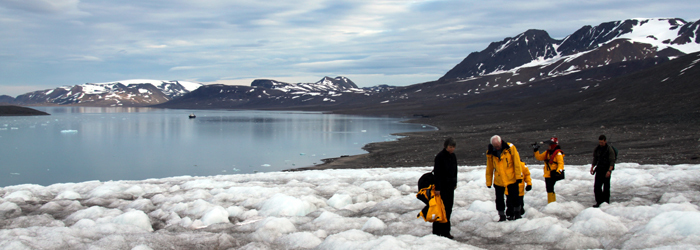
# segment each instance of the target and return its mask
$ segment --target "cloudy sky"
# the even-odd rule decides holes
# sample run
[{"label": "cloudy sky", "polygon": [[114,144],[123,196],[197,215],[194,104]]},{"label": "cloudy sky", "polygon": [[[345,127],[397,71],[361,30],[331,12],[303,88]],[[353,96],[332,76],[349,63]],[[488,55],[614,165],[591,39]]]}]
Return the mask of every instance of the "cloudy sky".
[{"label": "cloudy sky", "polygon": [[483,50],[491,42],[514,36],[528,29],[544,29],[554,38],[562,38],[584,25],[597,25],[603,22],[635,18],[678,17],[690,22],[700,18],[700,2],[683,0],[654,1],[650,0],[580,1],[559,0],[505,1],[438,0],[434,1],[331,0],[269,1],[235,0],[122,0],[118,1],[92,0],[0,0],[0,95],[15,95],[59,86],[133,79],[186,80],[208,84],[213,83],[248,85],[253,79],[264,78],[290,82],[315,82],[325,76],[347,76],[361,87],[386,84],[403,86],[437,79],[472,52]]}]

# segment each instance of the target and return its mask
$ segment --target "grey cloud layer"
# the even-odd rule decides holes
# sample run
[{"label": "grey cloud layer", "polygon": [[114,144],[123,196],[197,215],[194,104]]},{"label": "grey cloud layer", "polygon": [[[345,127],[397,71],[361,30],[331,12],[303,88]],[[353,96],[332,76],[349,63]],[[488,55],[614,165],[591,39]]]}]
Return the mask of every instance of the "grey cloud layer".
[{"label": "grey cloud layer", "polygon": [[[387,83],[406,85],[435,79],[446,72],[470,53],[484,49],[488,44],[533,28],[546,30],[559,39],[584,25],[596,25],[601,22],[640,17],[678,17],[697,21],[700,3],[673,0],[660,3],[653,1],[527,1],[411,1],[234,1],[88,1],[0,0],[0,65],[10,65],[1,69],[0,94],[18,95],[22,93],[8,93],[10,86],[50,86],[119,80],[135,78],[170,79],[202,81],[216,79],[294,77],[320,78],[326,75],[385,75],[356,83],[362,87]],[[401,82],[386,80],[394,74]]]}]

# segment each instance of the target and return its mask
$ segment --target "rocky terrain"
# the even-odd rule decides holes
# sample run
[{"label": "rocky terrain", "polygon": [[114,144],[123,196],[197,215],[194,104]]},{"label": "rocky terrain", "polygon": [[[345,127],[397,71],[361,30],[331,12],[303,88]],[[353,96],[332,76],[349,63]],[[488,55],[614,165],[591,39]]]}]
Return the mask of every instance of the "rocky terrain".
[{"label": "rocky terrain", "polygon": [[[368,154],[326,160],[326,164],[311,168],[345,168],[431,166],[434,156],[442,147],[442,143],[446,137],[454,137],[458,143],[456,153],[460,164],[469,165],[485,164],[485,152],[491,136],[499,133],[505,140],[515,144],[526,163],[541,166],[540,162],[535,161],[529,144],[557,136],[564,151],[567,164],[585,164],[589,162],[599,134],[608,135],[609,142],[620,149],[620,162],[631,161],[648,164],[675,164],[700,162],[700,131],[696,128],[700,121],[700,89],[698,82],[700,78],[700,53],[695,53],[633,74],[603,81],[588,81],[575,74],[563,78],[531,85],[514,87],[504,91],[486,93],[472,98],[454,98],[440,102],[431,102],[405,109],[399,104],[392,106],[375,105],[371,108],[361,109],[335,110],[340,113],[371,115],[392,114],[412,119],[408,122],[430,124],[439,127],[439,131],[424,133],[409,133],[399,141],[370,144],[364,147]],[[413,113],[421,117],[409,115]]]}]

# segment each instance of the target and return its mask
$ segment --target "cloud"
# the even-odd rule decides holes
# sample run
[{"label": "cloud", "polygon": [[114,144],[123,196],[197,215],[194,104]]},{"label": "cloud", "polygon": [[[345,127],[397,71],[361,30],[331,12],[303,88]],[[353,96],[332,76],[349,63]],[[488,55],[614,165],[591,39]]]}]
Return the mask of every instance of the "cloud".
[{"label": "cloud", "polygon": [[80,1],[78,0],[4,0],[0,2],[0,6],[10,9],[13,9],[25,11],[33,13],[44,14],[78,14],[83,12],[79,10],[78,5]]},{"label": "cloud", "polygon": [[100,58],[95,56],[85,55],[79,55],[75,56],[71,56],[67,59],[70,61],[84,61],[99,62],[104,61]]},{"label": "cloud", "polygon": [[[84,67],[85,61],[102,62],[100,67],[91,68],[90,76],[108,81],[112,77],[134,76],[138,78],[225,80],[288,77],[314,82],[324,76],[342,75],[363,77],[361,81],[353,79],[359,85],[367,86],[386,83],[411,84],[426,81],[428,76],[438,78],[472,52],[484,50],[489,43],[514,36],[529,29],[544,29],[554,38],[562,38],[585,25],[597,25],[603,22],[639,17],[680,17],[692,22],[700,18],[700,1],[669,0],[659,3],[650,0],[584,1],[533,0],[526,3],[512,0],[482,1],[435,0],[417,1],[361,1],[339,0],[266,1],[184,0],[115,1],[67,0],[0,0],[0,26],[8,28],[0,30],[2,53],[16,55],[12,57],[0,57],[0,65],[13,64],[13,70],[1,73],[24,84],[39,84],[52,81],[58,76],[31,74],[35,68],[44,68],[59,75],[66,82],[87,82]],[[79,11],[90,15],[74,15]],[[45,16],[62,16],[50,19]]]}]

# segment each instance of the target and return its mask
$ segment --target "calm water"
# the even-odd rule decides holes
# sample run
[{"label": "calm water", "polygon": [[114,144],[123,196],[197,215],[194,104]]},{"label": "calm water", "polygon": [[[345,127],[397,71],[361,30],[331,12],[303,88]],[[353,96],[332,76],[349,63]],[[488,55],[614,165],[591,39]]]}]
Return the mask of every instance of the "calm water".
[{"label": "calm water", "polygon": [[[366,153],[361,148],[367,143],[391,140],[398,138],[391,133],[434,130],[431,126],[401,123],[396,119],[300,112],[248,111],[202,111],[137,108],[36,107],[52,116],[16,117],[0,117],[0,186],[4,186],[30,183],[44,185],[70,182],[122,180],[137,180],[187,175],[199,176],[276,171],[323,163],[320,159]],[[198,118],[188,119],[189,113],[195,113]]]}]

